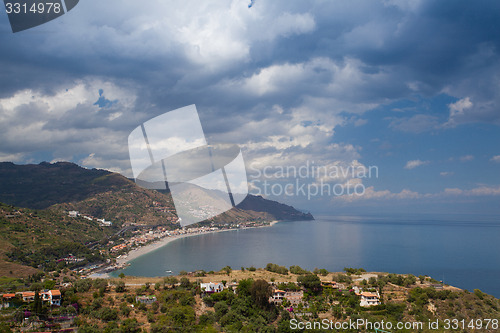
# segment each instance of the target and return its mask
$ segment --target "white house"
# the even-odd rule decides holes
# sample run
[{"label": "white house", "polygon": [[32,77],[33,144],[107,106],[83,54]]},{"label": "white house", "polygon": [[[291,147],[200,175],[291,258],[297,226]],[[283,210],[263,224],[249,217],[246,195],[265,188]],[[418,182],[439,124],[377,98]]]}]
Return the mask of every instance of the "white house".
[{"label": "white house", "polygon": [[78,211],[69,211],[68,213],[69,217],[73,217],[74,218],[78,217],[79,213]]},{"label": "white house", "polygon": [[202,290],[203,291],[207,293],[217,293],[223,291],[224,287],[225,286],[221,283],[215,283],[209,282],[211,283],[200,283],[200,287]]},{"label": "white house", "polygon": [[112,226],[112,222],[111,221],[107,221],[103,218],[104,219],[97,219],[97,223],[98,222],[100,226],[104,226],[108,227]]},{"label": "white house", "polygon": [[381,304],[380,299],[378,292],[363,292],[362,291],[361,296],[360,306],[367,307]]}]

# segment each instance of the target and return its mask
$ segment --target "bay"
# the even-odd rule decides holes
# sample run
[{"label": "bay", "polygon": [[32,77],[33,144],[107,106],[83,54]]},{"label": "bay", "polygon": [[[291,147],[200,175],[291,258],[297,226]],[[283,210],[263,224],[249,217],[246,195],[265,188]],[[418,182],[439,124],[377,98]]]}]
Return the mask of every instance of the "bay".
[{"label": "bay", "polygon": [[188,271],[201,270],[218,270],[227,265],[235,269],[242,267],[265,267],[268,262],[286,266],[298,265],[309,270],[316,268],[325,268],[330,271],[342,271],[344,267],[361,267],[369,271],[429,275],[448,284],[472,291],[476,288],[500,298],[500,220],[494,216],[428,216],[407,217],[325,216],[313,221],[280,222],[269,228],[244,229],[201,235],[176,240],[156,250],[131,261],[131,266],[113,273],[114,277],[123,271],[126,275],[143,276],[167,276],[167,270],[177,274],[182,270]]}]

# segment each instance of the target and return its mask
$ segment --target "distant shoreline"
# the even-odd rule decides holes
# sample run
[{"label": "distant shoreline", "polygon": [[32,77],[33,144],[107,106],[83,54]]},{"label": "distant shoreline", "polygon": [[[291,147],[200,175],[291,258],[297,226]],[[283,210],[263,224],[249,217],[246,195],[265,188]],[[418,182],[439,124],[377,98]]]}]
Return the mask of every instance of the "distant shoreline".
[{"label": "distant shoreline", "polygon": [[[138,258],[147,254],[155,251],[163,247],[176,240],[194,236],[196,236],[217,233],[221,232],[260,228],[270,227],[282,221],[271,221],[269,225],[267,225],[256,227],[226,229],[224,229],[205,232],[199,233],[193,233],[171,236],[165,237],[153,242],[146,245],[135,248],[131,250],[126,254],[122,255],[119,259],[116,260],[116,264],[119,265],[129,264],[132,261]],[[95,273],[91,275],[102,278],[110,278],[110,273]]]}]

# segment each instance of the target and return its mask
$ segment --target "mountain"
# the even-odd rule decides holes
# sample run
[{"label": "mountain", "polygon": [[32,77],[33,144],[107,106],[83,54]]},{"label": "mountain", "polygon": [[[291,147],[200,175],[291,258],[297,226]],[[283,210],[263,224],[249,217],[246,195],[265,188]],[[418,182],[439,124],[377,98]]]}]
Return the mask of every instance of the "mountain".
[{"label": "mountain", "polygon": [[242,210],[249,211],[253,211],[257,212],[266,213],[273,216],[277,220],[315,220],[311,213],[305,213],[301,212],[290,206],[277,202],[265,199],[261,196],[256,196],[250,195],[236,207]]},{"label": "mountain", "polygon": [[[19,207],[34,209],[50,209],[60,211],[76,210],[84,214],[91,215],[97,218],[104,218],[120,225],[133,223],[153,225],[160,225],[171,224],[176,218],[172,197],[167,193],[142,188],[129,179],[119,174],[103,170],[83,168],[75,164],[67,162],[48,163],[44,162],[37,165],[18,165],[8,162],[2,162],[0,166],[0,202]],[[289,206],[259,197],[250,195],[235,208],[218,216],[210,221],[221,223],[235,223],[254,220],[313,220],[312,215],[302,213]]]},{"label": "mountain", "polygon": [[66,162],[60,162],[52,164],[45,162],[35,165],[18,165],[8,162],[2,162],[0,166],[0,201],[15,206],[36,209],[44,209],[58,203],[81,201],[97,194],[130,186],[129,182],[125,177],[113,176],[111,172],[104,170],[82,168],[75,164]]}]

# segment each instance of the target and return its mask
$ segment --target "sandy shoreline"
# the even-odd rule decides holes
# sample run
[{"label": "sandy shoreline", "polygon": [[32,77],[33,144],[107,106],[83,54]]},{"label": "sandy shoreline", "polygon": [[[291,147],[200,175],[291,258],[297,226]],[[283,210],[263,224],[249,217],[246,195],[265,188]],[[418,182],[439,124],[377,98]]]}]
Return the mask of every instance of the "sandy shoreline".
[{"label": "sandy shoreline", "polygon": [[129,262],[139,257],[154,251],[165,246],[171,242],[178,239],[195,236],[208,234],[229,231],[249,229],[266,227],[270,227],[274,225],[280,221],[272,221],[269,226],[253,227],[246,228],[242,229],[237,228],[235,229],[226,229],[206,232],[200,233],[194,233],[165,237],[152,243],[133,249],[126,254],[121,256],[116,262],[121,265]]}]

